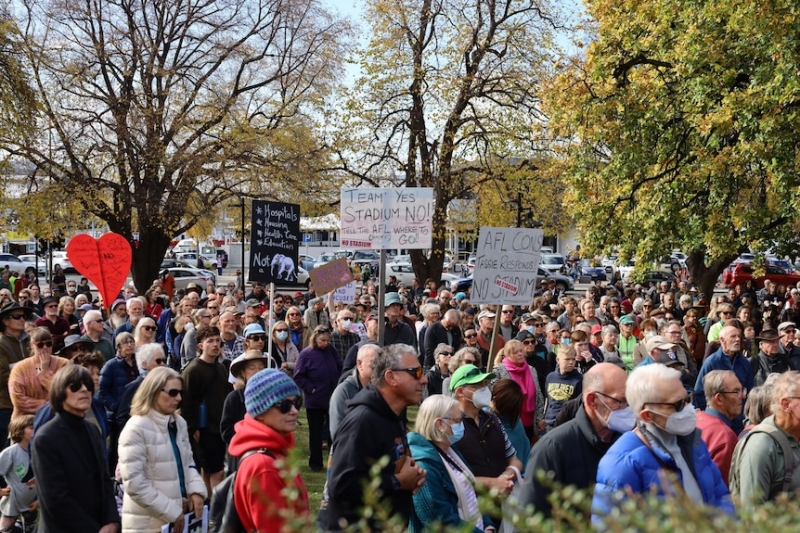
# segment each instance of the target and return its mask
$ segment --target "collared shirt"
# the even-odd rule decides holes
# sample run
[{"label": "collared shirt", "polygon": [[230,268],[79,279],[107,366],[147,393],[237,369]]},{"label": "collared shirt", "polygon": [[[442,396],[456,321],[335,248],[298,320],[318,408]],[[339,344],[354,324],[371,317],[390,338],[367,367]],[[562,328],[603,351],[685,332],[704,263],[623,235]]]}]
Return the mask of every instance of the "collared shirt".
[{"label": "collared shirt", "polygon": [[223,343],[222,354],[226,360],[231,361],[240,355],[244,353],[244,337],[238,335],[232,340],[227,340],[222,338]]}]

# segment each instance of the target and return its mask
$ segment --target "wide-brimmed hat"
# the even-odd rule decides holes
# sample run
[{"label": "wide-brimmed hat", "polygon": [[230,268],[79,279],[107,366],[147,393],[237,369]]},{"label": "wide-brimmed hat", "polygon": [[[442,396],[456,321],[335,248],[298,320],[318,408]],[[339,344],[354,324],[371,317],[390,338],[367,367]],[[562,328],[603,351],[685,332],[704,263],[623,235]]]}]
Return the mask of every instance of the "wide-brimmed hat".
[{"label": "wide-brimmed hat", "polygon": [[265,367],[269,367],[269,357],[268,355],[257,350],[249,350],[234,359],[231,364],[230,369],[230,373],[237,378],[241,377],[240,374],[249,361],[258,360],[263,360],[265,363]]},{"label": "wide-brimmed hat", "polygon": [[777,330],[773,329],[766,329],[762,330],[760,335],[755,338],[759,341],[765,341],[769,342],[771,341],[778,340],[780,336]]},{"label": "wide-brimmed hat", "polygon": [[27,318],[32,314],[32,310],[26,307],[21,306],[18,302],[13,302],[0,309],[0,320],[5,317],[16,312],[20,312],[24,313],[26,318]]},{"label": "wide-brimmed hat", "polygon": [[58,355],[65,353],[72,347],[78,344],[84,344],[87,348],[86,352],[92,352],[94,349],[95,343],[90,340],[82,338],[80,335],[75,334],[67,336],[64,340],[64,345],[59,351],[55,352],[57,356]]}]

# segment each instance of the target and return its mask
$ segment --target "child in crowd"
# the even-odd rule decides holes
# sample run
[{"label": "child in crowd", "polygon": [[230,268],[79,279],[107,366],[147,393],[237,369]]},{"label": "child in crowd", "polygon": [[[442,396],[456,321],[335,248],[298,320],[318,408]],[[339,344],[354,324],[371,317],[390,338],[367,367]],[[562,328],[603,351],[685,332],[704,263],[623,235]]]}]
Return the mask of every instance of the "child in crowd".
[{"label": "child in crowd", "polygon": [[556,370],[547,375],[545,389],[546,404],[545,411],[545,420],[549,430],[555,425],[556,417],[565,402],[581,395],[582,391],[582,375],[576,368],[576,361],[577,355],[575,347],[571,344],[561,344],[556,359]]},{"label": "child in crowd", "polygon": [[9,425],[9,434],[13,444],[0,453],[0,476],[5,482],[5,487],[0,490],[0,511],[3,515],[0,519],[0,533],[11,532],[19,515],[28,512],[32,513],[38,508],[37,493],[31,462],[30,449],[30,443],[33,433],[34,415],[22,415],[12,419]]}]

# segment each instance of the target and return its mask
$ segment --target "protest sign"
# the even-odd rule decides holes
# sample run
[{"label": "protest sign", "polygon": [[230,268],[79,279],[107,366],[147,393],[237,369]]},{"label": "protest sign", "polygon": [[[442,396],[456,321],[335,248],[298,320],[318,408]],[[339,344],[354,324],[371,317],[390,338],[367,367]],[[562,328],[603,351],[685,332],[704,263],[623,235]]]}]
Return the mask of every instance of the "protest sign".
[{"label": "protest sign", "polygon": [[482,227],[479,236],[470,302],[477,304],[495,304],[530,305],[533,301],[538,268],[541,256],[541,248],[544,236],[540,229]]},{"label": "protest sign", "polygon": [[325,294],[337,288],[347,284],[353,280],[353,276],[345,258],[341,258],[336,260],[314,268],[309,273],[310,278],[314,285],[314,290],[316,294]]},{"label": "protest sign", "polygon": [[333,294],[334,302],[341,302],[347,304],[351,304],[355,303],[356,284],[355,280],[345,285],[337,288],[336,288]]},{"label": "protest sign", "polygon": [[268,283],[296,284],[299,247],[301,237],[300,226],[300,206],[293,204],[255,200],[252,203],[251,242],[249,280]]},{"label": "protest sign", "polygon": [[121,235],[114,233],[107,233],[97,239],[87,234],[80,234],[71,238],[67,246],[67,254],[72,264],[78,272],[87,278],[96,286],[102,297],[104,305],[109,306],[117,297],[127,278],[130,271],[132,260],[132,250],[129,242]]},{"label": "protest sign", "polygon": [[427,249],[431,247],[432,237],[432,222],[434,209],[433,188],[360,188],[358,189],[342,189],[340,207],[341,243],[342,247],[384,249],[398,248],[409,249]]}]

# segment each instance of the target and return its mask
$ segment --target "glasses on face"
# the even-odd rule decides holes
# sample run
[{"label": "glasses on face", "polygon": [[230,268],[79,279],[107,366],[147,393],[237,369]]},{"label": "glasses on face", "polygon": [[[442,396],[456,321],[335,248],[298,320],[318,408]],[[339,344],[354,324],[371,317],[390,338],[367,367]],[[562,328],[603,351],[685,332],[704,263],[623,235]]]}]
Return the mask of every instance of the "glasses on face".
[{"label": "glasses on face", "polygon": [[127,339],[125,340],[120,342],[120,344],[124,345],[135,344],[135,340],[131,339]]},{"label": "glasses on face", "polygon": [[719,391],[720,394],[732,394],[738,396],[746,396],[748,392],[746,388],[738,388],[740,389],[736,389],[729,391]]},{"label": "glasses on face", "polygon": [[281,414],[289,414],[293,406],[298,411],[301,409],[303,402],[301,397],[297,397],[294,399],[287,398],[275,404],[274,407],[278,409]]},{"label": "glasses on face", "polygon": [[50,309],[57,308],[57,304],[52,304],[45,306],[45,309]]},{"label": "glasses on face", "polygon": [[212,310],[216,310],[220,308],[217,306],[207,306],[207,309]]},{"label": "glasses on face", "polygon": [[24,318],[24,315],[22,314],[11,314],[13,315],[9,315],[9,318],[16,320],[19,320]]},{"label": "glasses on face", "polygon": [[534,344],[534,341],[530,340],[525,340],[521,342],[524,344],[522,345],[530,345]]},{"label": "glasses on face", "polygon": [[653,307],[650,305],[642,305],[643,310],[644,309],[649,309]]},{"label": "glasses on face", "polygon": [[513,310],[502,310],[502,314],[510,314],[514,312]]},{"label": "glasses on face", "polygon": [[621,409],[628,406],[626,399],[619,399],[596,390],[596,394],[597,394],[614,402],[617,409]]},{"label": "glasses on face", "polygon": [[445,351],[441,352],[440,351],[440,355],[451,356],[453,355],[453,352]]},{"label": "glasses on face", "polygon": [[203,319],[210,319],[213,317],[209,314],[203,314],[205,315],[200,315],[200,318]]},{"label": "glasses on face", "polygon": [[176,397],[179,395],[183,396],[182,395],[182,389],[162,389],[161,391],[167,394],[171,397]]},{"label": "glasses on face", "polygon": [[339,318],[343,321],[349,320],[353,320],[353,317],[348,316],[344,316]]},{"label": "glasses on face", "polygon": [[667,331],[666,333],[669,335],[678,335],[682,332],[679,330],[675,331]]},{"label": "glasses on face", "polygon": [[166,362],[166,360],[162,358],[156,358],[154,362],[158,365],[164,365]]},{"label": "glasses on face", "polygon": [[52,347],[53,345],[53,341],[51,340],[47,340],[49,341],[45,341],[37,342],[36,344],[37,348],[41,349],[45,347]]},{"label": "glasses on face", "polygon": [[464,364],[469,364],[476,365],[476,361],[475,360],[465,359],[463,361]]},{"label": "glasses on face", "polygon": [[90,379],[86,381],[81,381],[70,383],[68,387],[71,392],[76,393],[81,390],[82,387],[86,387],[89,392],[93,392],[94,388],[94,383]]},{"label": "glasses on face", "polygon": [[246,338],[249,340],[254,341],[258,342],[258,341],[262,342],[266,340],[266,335],[262,335],[258,334],[260,335],[251,335]]},{"label": "glasses on face", "polygon": [[298,313],[287,313],[287,316],[300,316],[300,314]]},{"label": "glasses on face", "polygon": [[88,349],[85,345],[81,344],[77,344],[77,345],[72,346],[67,350],[71,352],[76,351],[82,351],[84,352],[88,350]]},{"label": "glasses on face", "polygon": [[731,316],[733,313],[730,311],[723,311],[719,313],[721,314],[719,315],[726,316]]},{"label": "glasses on face", "polygon": [[18,300],[19,299],[21,301],[27,301],[28,299],[28,297],[26,296],[19,296]]},{"label": "glasses on face", "polygon": [[418,380],[423,376],[423,369],[421,365],[416,367],[408,368],[392,368],[390,369],[396,372],[403,372],[407,373],[413,377]]},{"label": "glasses on face", "polygon": [[793,334],[797,331],[793,329],[785,329],[783,333],[788,334]]},{"label": "glasses on face", "polygon": [[682,411],[685,406],[692,403],[693,395],[690,391],[685,398],[681,400],[674,402],[649,402],[644,405],[665,405],[672,406],[676,412]]},{"label": "glasses on face", "polygon": [[275,329],[274,331],[277,333],[284,332],[288,332],[288,329],[282,328],[280,329]]},{"label": "glasses on face", "polygon": [[539,328],[544,326],[544,324],[542,323],[536,323],[535,322],[534,327]]},{"label": "glasses on face", "polygon": [[155,326],[151,326],[147,325],[149,326],[142,326],[142,329],[152,332],[156,330],[156,328]]},{"label": "glasses on face", "polygon": [[618,305],[610,305],[612,306],[608,306],[612,309],[618,309],[621,307]]}]

